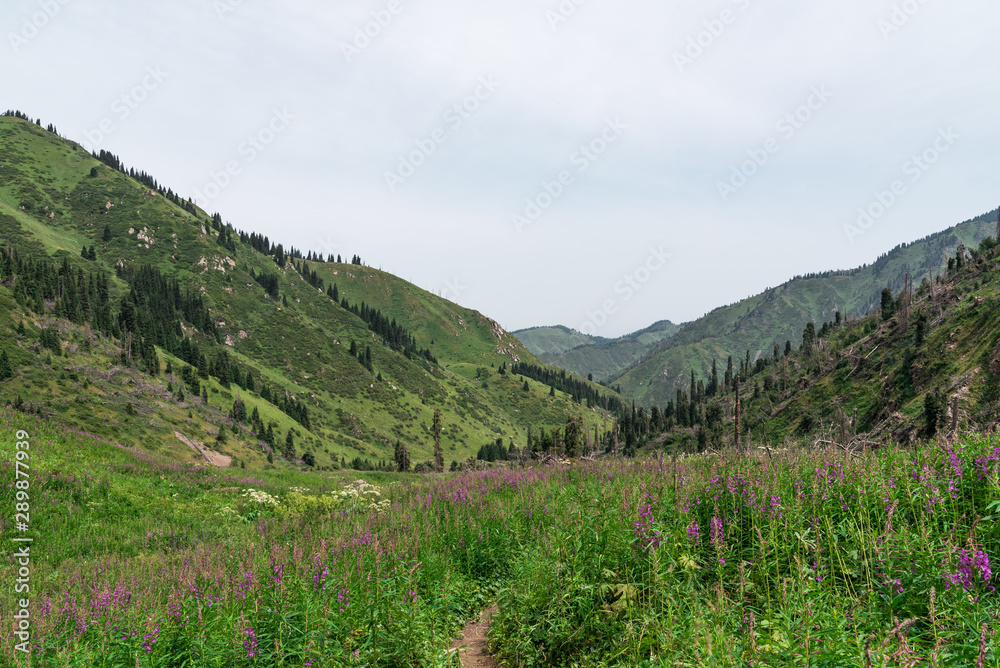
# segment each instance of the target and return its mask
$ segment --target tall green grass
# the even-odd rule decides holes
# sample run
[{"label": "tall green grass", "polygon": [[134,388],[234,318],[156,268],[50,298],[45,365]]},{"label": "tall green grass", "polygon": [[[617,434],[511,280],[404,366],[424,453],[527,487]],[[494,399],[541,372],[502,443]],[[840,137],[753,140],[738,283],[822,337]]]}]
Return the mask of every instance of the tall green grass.
[{"label": "tall green grass", "polygon": [[[887,448],[863,454],[805,450],[638,461],[609,460],[563,468],[496,470],[443,478],[379,475],[376,490],[343,477],[183,466],[12,411],[0,409],[0,431],[10,445],[0,447],[0,507],[13,508],[13,434],[23,428],[32,441],[32,654],[13,651],[11,604],[0,607],[0,627],[6,631],[0,663],[17,666],[448,666],[458,659],[446,649],[463,622],[492,600],[500,606],[489,635],[494,653],[508,666],[770,666],[1000,666],[993,637],[1000,605],[984,560],[1000,549],[1000,442],[983,437],[915,449]],[[12,517],[0,519],[5,545],[0,581],[13,582]]]}]

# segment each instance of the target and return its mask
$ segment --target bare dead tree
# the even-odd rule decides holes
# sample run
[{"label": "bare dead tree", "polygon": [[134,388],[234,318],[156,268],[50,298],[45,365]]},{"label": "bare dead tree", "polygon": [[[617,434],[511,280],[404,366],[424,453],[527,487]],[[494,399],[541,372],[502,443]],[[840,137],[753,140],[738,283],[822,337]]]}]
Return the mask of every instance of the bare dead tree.
[{"label": "bare dead tree", "polygon": [[122,342],[122,351],[130,366],[133,362],[133,356],[132,347],[134,335],[131,331],[127,331],[123,337]]},{"label": "bare dead tree", "polygon": [[904,279],[904,288],[899,299],[899,315],[901,331],[905,333],[909,330],[910,322],[912,295],[912,277],[907,273]]},{"label": "bare dead tree", "polygon": [[735,445],[737,450],[740,450],[741,446],[741,409],[740,386],[738,377],[735,381],[735,413],[734,417],[735,431]]}]

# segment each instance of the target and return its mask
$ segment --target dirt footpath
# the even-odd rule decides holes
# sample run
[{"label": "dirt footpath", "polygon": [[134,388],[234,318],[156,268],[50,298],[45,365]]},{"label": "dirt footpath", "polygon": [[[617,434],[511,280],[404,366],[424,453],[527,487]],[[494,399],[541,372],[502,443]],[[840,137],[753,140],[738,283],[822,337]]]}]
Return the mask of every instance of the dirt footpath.
[{"label": "dirt footpath", "polygon": [[454,641],[452,645],[452,650],[458,650],[463,668],[495,668],[499,666],[487,652],[487,633],[492,615],[497,611],[496,607],[492,607],[483,611],[479,619],[467,624],[463,631],[461,638]]}]

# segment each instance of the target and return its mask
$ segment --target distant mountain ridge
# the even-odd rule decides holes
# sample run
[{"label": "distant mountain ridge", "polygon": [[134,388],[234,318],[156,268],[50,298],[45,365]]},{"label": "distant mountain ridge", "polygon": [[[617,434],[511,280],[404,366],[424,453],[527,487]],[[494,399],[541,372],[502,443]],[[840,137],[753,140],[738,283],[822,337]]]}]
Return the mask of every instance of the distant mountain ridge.
[{"label": "distant mountain ridge", "polygon": [[801,347],[735,359],[731,369],[725,363],[705,382],[693,382],[687,373],[688,388],[679,388],[661,415],[668,425],[660,447],[668,451],[716,450],[729,446],[745,447],[776,446],[797,442],[835,443],[849,451],[889,442],[908,443],[943,436],[952,438],[965,432],[995,433],[1000,422],[1000,247],[991,235],[976,247],[968,246],[947,258],[945,271],[930,280],[910,285],[895,296],[886,293],[877,310],[862,318],[805,329]]},{"label": "distant mountain ridge", "polygon": [[806,322],[814,322],[817,328],[835,318],[838,310],[844,319],[860,317],[878,308],[882,289],[888,287],[895,294],[901,291],[908,274],[915,283],[945,270],[948,255],[953,255],[960,244],[973,248],[996,231],[998,213],[994,210],[913,242],[899,245],[871,263],[852,269],[827,271],[798,276],[776,287],[730,305],[719,307],[694,321],[664,328],[658,341],[654,333],[660,323],[621,338],[611,340],[589,337],[564,327],[534,328],[514,332],[530,350],[544,362],[584,375],[592,373],[596,379],[620,389],[622,395],[647,407],[664,404],[674,397],[677,389],[688,387],[692,368],[698,378],[707,379],[713,359],[725,366],[727,358],[742,359],[749,350],[751,358],[769,353],[776,344],[783,348],[787,340],[798,347]]},{"label": "distant mountain ridge", "polygon": [[564,326],[541,327],[524,329],[513,333],[534,355],[547,364],[559,367],[585,377],[591,376],[598,381],[617,375],[627,368],[658,343],[675,335],[682,327],[664,319],[644,329],[615,339],[587,335]]},{"label": "distant mountain ridge", "polygon": [[896,295],[901,291],[907,275],[916,283],[946,270],[947,256],[954,255],[958,246],[975,247],[984,239],[995,234],[997,211],[992,211],[909,244],[901,244],[872,263],[852,270],[826,272],[797,278],[729,306],[716,309],[698,320],[688,323],[674,336],[660,343],[629,368],[609,380],[612,386],[620,386],[623,395],[644,405],[663,404],[675,395],[677,388],[688,386],[692,368],[698,378],[707,379],[713,359],[724,364],[729,356],[739,360],[748,350],[752,359],[759,352],[766,355],[776,345],[783,347],[787,341],[799,346],[806,323],[813,322],[818,330],[824,322],[832,322],[839,311],[845,320],[865,315],[878,307],[882,290],[887,287]]}]

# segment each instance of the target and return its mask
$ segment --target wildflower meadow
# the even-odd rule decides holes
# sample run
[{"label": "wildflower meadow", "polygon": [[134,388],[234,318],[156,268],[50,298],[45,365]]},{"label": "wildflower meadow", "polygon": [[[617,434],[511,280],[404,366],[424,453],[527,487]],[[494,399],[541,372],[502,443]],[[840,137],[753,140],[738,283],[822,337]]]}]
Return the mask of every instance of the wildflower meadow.
[{"label": "wildflower meadow", "polygon": [[[995,570],[1000,549],[1000,440],[982,435],[917,447],[889,447],[858,453],[807,448],[632,460],[611,458],[568,465],[504,468],[446,476],[305,474],[283,469],[242,470],[179,465],[20,413],[0,409],[0,434],[31,433],[33,465],[32,503],[31,652],[14,651],[13,586],[3,593],[1,665],[28,667],[458,666],[458,657],[447,649],[464,622],[495,603],[489,645],[500,664],[511,666],[1000,666],[995,637],[1000,611]],[[14,504],[12,447],[0,459],[0,505]],[[4,584],[15,580],[10,517],[0,517],[6,551],[0,570]]]}]

